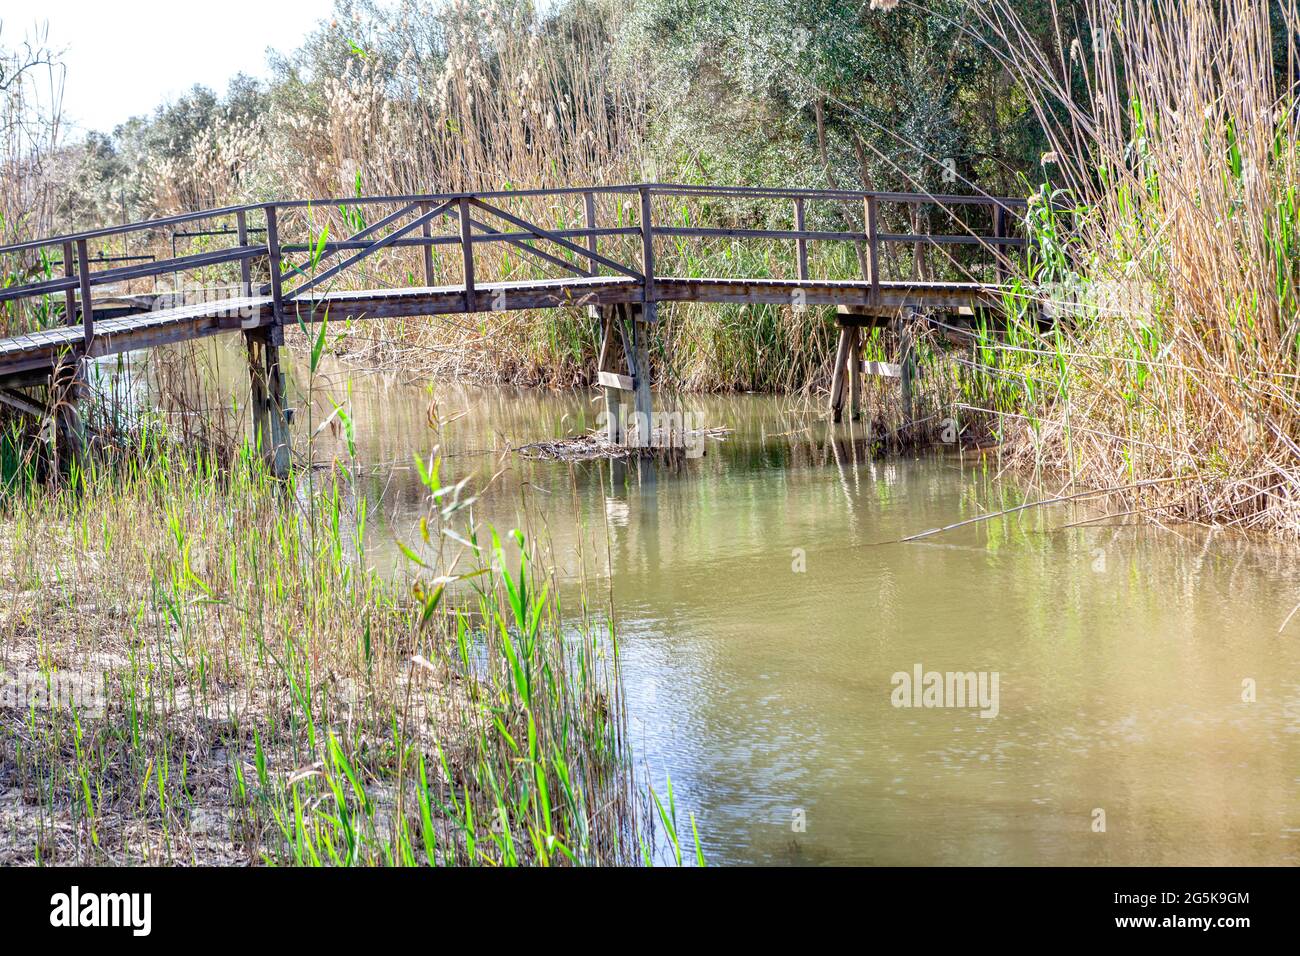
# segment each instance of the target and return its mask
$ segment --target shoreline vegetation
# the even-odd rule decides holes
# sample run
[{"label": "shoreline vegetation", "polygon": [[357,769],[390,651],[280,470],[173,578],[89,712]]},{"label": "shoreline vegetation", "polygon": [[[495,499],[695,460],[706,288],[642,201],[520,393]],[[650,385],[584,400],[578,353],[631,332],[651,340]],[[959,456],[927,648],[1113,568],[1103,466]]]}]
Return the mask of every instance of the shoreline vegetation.
[{"label": "shoreline vegetation", "polygon": [[[955,416],[971,441],[999,443],[999,466],[1016,468],[1059,497],[1106,491],[1116,515],[1222,525],[1300,539],[1300,15],[1295,2],[1069,0],[1055,21],[1035,3],[832,4],[809,23],[791,3],[568,0],[541,14],[528,2],[456,0],[446,5],[344,3],[262,82],[239,77],[223,97],[201,89],[111,133],[69,141],[58,116],[43,115],[26,79],[58,74],[57,56],[0,33],[5,79],[0,91],[0,241],[12,242],[103,222],[289,195],[386,194],[662,180],[1027,195],[1030,256],[1007,285],[1010,328],[961,353],[927,337],[918,346],[930,411]],[[631,771],[612,609],[563,608],[529,541],[476,527],[467,493],[422,460],[429,514],[412,533],[410,582],[383,581],[365,563],[365,513],[345,464],[289,494],[215,424],[134,422],[116,437],[116,454],[54,470],[37,467],[43,431],[0,410],[0,666],[27,697],[0,720],[0,863],[617,864],[652,862],[658,833],[673,859],[703,862],[697,837],[666,795],[640,793]],[[461,322],[400,320],[332,330],[324,348],[361,366],[555,388],[590,385],[598,342],[582,307]],[[652,357],[659,387],[684,392],[748,390],[814,394],[828,385],[836,327],[823,310],[690,306],[666,309]],[[702,250],[663,249],[663,270],[686,274],[796,274],[793,248],[721,239]],[[667,224],[788,227],[790,211],[703,198],[656,210]],[[31,706],[37,685],[76,675],[106,690],[103,711]],[[891,276],[958,277],[988,264],[976,252],[887,261]],[[327,206],[285,225],[307,244],[356,231],[345,210]],[[813,275],[857,278],[860,264],[850,242],[811,250]],[[817,227],[861,231],[863,213],[829,200],[808,213]],[[483,264],[483,278],[529,278],[532,264],[507,252]],[[410,252],[392,250],[375,278],[402,285],[418,268]],[[3,256],[6,283],[54,273],[56,263]],[[0,335],[52,323],[59,313],[21,314],[2,308]],[[951,213],[935,205],[890,229],[936,233]],[[579,209],[531,209],[534,221],[579,225]],[[883,332],[874,331],[865,358],[888,360]],[[610,204],[598,216],[622,224],[631,212]],[[188,388],[181,355],[171,409]],[[321,348],[297,340],[315,374]],[[229,283],[217,268],[192,281]],[[1061,320],[1040,332],[1044,308]]]},{"label": "shoreline vegetation", "polygon": [[0,734],[0,864],[624,864],[650,861],[654,836],[643,818],[653,793],[638,796],[632,779],[614,633],[608,617],[592,607],[561,608],[555,582],[534,562],[531,542],[472,525],[472,500],[459,485],[443,485],[437,459],[421,464],[430,509],[407,545],[410,581],[389,581],[375,573],[365,555],[365,500],[358,500],[345,469],[321,476],[299,507],[285,502],[286,489],[249,454],[224,465],[147,436],[139,460],[117,469],[75,474],[60,490],[34,492],[3,521],[0,666],[6,690]]}]

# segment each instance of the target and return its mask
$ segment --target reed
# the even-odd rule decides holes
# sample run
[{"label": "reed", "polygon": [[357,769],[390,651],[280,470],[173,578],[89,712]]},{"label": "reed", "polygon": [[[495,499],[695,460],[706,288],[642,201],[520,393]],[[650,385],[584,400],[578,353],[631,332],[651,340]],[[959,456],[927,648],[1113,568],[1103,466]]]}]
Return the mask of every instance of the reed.
[{"label": "reed", "polygon": [[[406,542],[410,574],[395,580],[375,574],[366,554],[368,506],[346,468],[317,476],[287,496],[245,447],[232,467],[218,467],[208,455],[185,452],[155,428],[140,435],[138,452],[108,470],[93,462],[57,486],[16,488],[0,514],[2,661],[7,696],[0,738],[9,787],[23,799],[4,810],[4,862],[469,865],[637,863],[653,840],[631,778],[616,636],[604,615],[560,607],[556,583],[535,561],[530,541],[474,526],[468,492],[444,478],[437,458],[419,463],[428,493],[428,513]],[[75,676],[82,691],[55,707],[32,695],[33,684],[56,690]]]},{"label": "reed", "polygon": [[1013,5],[997,0],[977,8],[1012,72],[1032,96],[1053,149],[1043,158],[1047,181],[1030,211],[1036,265],[1019,279],[1020,302],[1047,302],[1065,321],[1048,337],[1029,332],[985,344],[984,371],[1000,380],[1003,394],[986,394],[993,413],[1003,416],[1023,464],[1088,486],[1124,489],[1122,509],[1172,519],[1220,523],[1294,536],[1300,532],[1296,479],[1300,455],[1294,440],[1300,416],[1296,335],[1300,328],[1300,241],[1297,237],[1297,6],[1293,3],[1191,1],[1175,5],[1122,0],[1088,0],[1088,19],[1079,35],[1060,22],[1055,55],[1028,43]]}]

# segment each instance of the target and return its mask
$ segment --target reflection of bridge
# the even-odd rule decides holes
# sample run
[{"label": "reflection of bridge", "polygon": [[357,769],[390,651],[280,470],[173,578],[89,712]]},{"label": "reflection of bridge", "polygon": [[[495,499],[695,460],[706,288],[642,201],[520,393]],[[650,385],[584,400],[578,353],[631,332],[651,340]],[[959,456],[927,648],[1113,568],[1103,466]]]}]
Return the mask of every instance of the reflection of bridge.
[{"label": "reflection of bridge", "polygon": [[[836,421],[848,396],[856,411],[862,370],[861,327],[894,322],[906,310],[936,310],[966,319],[1001,308],[1002,284],[1014,251],[1026,244],[1008,228],[1024,201],[983,197],[813,190],[644,184],[610,187],[307,200],[226,207],[0,247],[8,272],[36,278],[0,289],[9,327],[32,330],[0,340],[0,402],[38,414],[42,406],[24,388],[81,380],[84,360],[229,332],[243,332],[250,360],[255,431],[277,472],[287,471],[289,461],[284,382],[279,359],[285,323],[384,318],[584,306],[602,323],[599,369],[613,441],[645,441],[644,428],[625,434],[619,411],[627,394],[640,422],[647,422],[651,408],[648,334],[660,301],[837,306],[841,330],[830,399]],[[793,243],[794,275],[773,278],[769,256],[760,276],[704,277],[659,274],[654,262],[665,248],[681,260],[707,241]],[[777,202],[789,208],[793,228],[709,228],[692,225],[688,202],[755,206]],[[423,261],[423,282],[388,288],[341,288],[373,284],[366,270],[402,249],[417,249]],[[483,281],[477,247],[490,242],[556,277]],[[930,281],[926,251],[965,245],[990,253],[981,264],[960,266],[970,281]],[[880,225],[894,214],[931,205],[941,208],[953,227],[948,234],[883,232]],[[196,302],[132,286],[164,276],[210,290],[215,276],[233,284],[237,274],[240,293]],[[848,245],[856,254],[855,278],[813,277],[809,243]],[[814,204],[828,204],[862,218],[863,232],[806,229],[805,217]],[[883,263],[888,248],[913,246],[912,278],[885,278]],[[173,257],[106,255],[136,240],[156,245],[170,230]],[[176,236],[233,241],[176,256]],[[908,338],[903,334],[901,363],[880,371],[908,378]],[[342,220],[353,234],[334,240],[324,222]],[[441,250],[453,246],[455,262],[444,271]],[[435,223],[454,222],[455,233],[435,233]],[[92,272],[92,262],[130,262]],[[250,244],[251,233],[264,234],[266,241]],[[176,231],[199,222],[209,229]],[[304,233],[302,241],[286,241],[289,233]],[[254,268],[265,281],[254,287]],[[368,225],[367,211],[382,217]]]}]

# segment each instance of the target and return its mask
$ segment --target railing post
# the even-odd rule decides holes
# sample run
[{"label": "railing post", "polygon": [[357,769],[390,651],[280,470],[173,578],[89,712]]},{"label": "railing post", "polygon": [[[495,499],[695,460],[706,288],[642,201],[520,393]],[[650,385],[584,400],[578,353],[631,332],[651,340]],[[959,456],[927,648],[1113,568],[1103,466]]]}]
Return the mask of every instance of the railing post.
[{"label": "railing post", "polygon": [[81,310],[85,351],[89,353],[93,337],[93,309],[87,243],[86,239],[78,239],[76,243],[81,299]]},{"label": "railing post", "polygon": [[639,190],[640,196],[640,208],[642,247],[643,297],[642,301],[648,303],[655,302],[653,230],[651,219],[651,189],[643,185]]},{"label": "railing post", "polygon": [[275,205],[266,205],[265,210],[268,258],[274,323],[270,341],[277,346],[283,343],[283,325],[284,321],[283,288],[281,272],[281,248],[278,234],[277,211]]},{"label": "railing post", "polygon": [[[929,254],[930,244],[928,240],[919,237],[914,246],[914,278],[919,282],[929,281],[930,272],[929,267]],[[913,230],[917,236],[929,236],[930,220],[927,212],[923,223],[921,204],[915,204],[912,209],[911,218],[914,225]]]},{"label": "railing post", "polygon": [[[796,245],[799,280],[806,281],[809,277],[807,240],[801,237],[796,240]],[[803,198],[795,198],[794,203],[794,213],[795,231],[800,232],[805,231],[805,204]]]},{"label": "railing post", "polygon": [[864,212],[867,240],[868,281],[871,285],[871,296],[873,301],[878,301],[880,293],[878,223],[878,204],[876,196],[870,195],[864,199]]},{"label": "railing post", "polygon": [[[584,194],[584,203],[585,225],[588,230],[594,230],[596,226],[596,215],[594,193],[587,190]],[[596,236],[593,234],[588,236],[587,247],[593,253],[598,253],[598,241]],[[599,266],[595,261],[591,259],[590,268],[593,275],[598,274]]]},{"label": "railing post", "polygon": [[[65,324],[71,326],[77,321],[77,305],[76,290],[70,288],[65,291]],[[74,248],[71,242],[63,242],[64,276],[69,279],[75,277],[74,258]]]},{"label": "railing post", "polygon": [[[245,257],[240,260],[241,296],[252,296],[251,279],[251,262]],[[237,210],[236,217],[237,241],[242,250],[248,243],[248,236],[246,212],[242,210]]]},{"label": "railing post", "polygon": [[464,312],[472,312],[475,302],[475,274],[469,197],[463,196],[459,199],[458,205],[461,245],[464,269],[465,289],[465,301]]},{"label": "railing post", "polygon": [[[426,286],[434,286],[434,265],[432,239],[432,228],[431,221],[423,223],[421,231],[425,244],[423,248],[424,272]],[[428,213],[431,207],[428,202],[422,202],[419,207],[422,215]]]},{"label": "railing post", "polygon": [[[601,355],[602,360],[607,353],[612,335],[616,334],[613,324],[617,319],[618,309],[591,305],[587,310],[589,318],[593,320],[598,334],[602,336]],[[596,211],[593,191],[588,190],[583,193],[584,207],[584,220],[587,230],[594,230],[596,222]],[[616,390],[604,388],[606,416],[621,417],[621,401]],[[611,417],[608,433],[609,442],[616,444],[621,441],[621,423],[614,423]],[[588,235],[586,246],[593,254],[598,252],[597,236]],[[597,275],[600,267],[594,259],[589,259],[588,264],[592,276]],[[598,361],[598,371],[605,370],[602,361]],[[614,396],[615,404],[611,405],[611,396]],[[606,321],[606,314],[613,317]]]},{"label": "railing post", "polygon": [[995,257],[995,281],[1000,285],[1005,281],[1007,270],[1007,260],[1005,256],[1005,248],[999,240],[1005,237],[1005,211],[1001,203],[994,201],[992,205],[993,211],[993,230]]}]

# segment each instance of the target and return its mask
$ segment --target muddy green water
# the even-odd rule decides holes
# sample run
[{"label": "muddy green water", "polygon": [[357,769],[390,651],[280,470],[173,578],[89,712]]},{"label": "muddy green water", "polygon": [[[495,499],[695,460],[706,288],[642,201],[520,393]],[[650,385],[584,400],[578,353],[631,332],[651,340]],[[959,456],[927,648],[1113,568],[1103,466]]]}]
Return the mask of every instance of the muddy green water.
[{"label": "muddy green water", "polygon": [[[1066,525],[1087,515],[1064,507],[1001,518],[914,543],[878,543],[1014,505],[1024,492],[988,464],[949,456],[871,460],[846,426],[834,430],[796,402],[756,396],[686,398],[684,407],[733,432],[681,470],[614,482],[609,463],[565,464],[522,461],[505,447],[590,428],[600,407],[588,396],[446,386],[432,392],[374,376],[352,376],[351,405],[369,498],[380,510],[371,532],[374,561],[399,566],[393,535],[411,538],[422,495],[409,455],[440,446],[446,476],[485,485],[476,516],[505,530],[525,521],[560,570],[570,607],[582,582],[599,597],[612,586],[640,774],[662,792],[670,774],[680,813],[695,812],[706,856],[713,863],[911,864],[1279,864],[1300,862],[1300,615],[1278,633],[1300,596],[1300,549],[1196,529]],[[997,716],[966,708],[895,707],[893,675],[922,671],[998,673]],[[328,428],[317,442],[318,459],[342,452]],[[321,394],[344,400],[343,377],[323,381]],[[437,433],[427,425],[431,399],[445,423]],[[305,402],[294,427],[303,448]],[[317,395],[316,419],[331,406]]]}]

